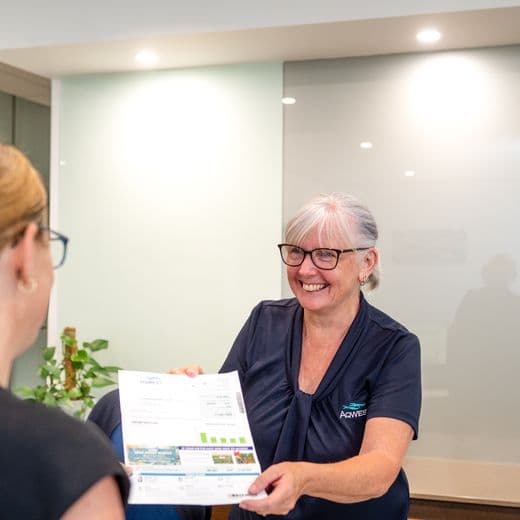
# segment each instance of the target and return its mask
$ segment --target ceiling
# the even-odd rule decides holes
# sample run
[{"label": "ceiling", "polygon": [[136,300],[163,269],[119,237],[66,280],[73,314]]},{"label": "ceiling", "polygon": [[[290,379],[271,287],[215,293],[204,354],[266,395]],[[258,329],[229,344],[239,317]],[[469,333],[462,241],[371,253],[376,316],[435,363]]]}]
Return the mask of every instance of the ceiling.
[{"label": "ceiling", "polygon": [[[193,0],[189,3],[170,0],[113,0],[109,2],[93,0],[80,6],[69,0],[46,2],[39,0],[0,1],[7,4],[1,7],[0,28],[0,62],[48,78],[57,78],[73,74],[136,70],[135,53],[142,48],[154,49],[161,58],[155,69],[230,63],[268,61],[284,61],[368,55],[515,44],[520,43],[520,1],[480,0],[375,0],[366,3],[343,0],[266,0],[254,3],[242,0]],[[443,34],[443,39],[427,49],[415,40],[416,31],[427,26],[436,26]]]}]

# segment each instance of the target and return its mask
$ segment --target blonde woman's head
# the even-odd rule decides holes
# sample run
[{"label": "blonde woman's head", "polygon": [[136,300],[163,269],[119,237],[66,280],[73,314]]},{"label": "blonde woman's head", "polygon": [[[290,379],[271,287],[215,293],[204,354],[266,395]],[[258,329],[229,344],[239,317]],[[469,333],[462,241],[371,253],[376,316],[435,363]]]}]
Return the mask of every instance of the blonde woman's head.
[{"label": "blonde woman's head", "polygon": [[12,146],[0,144],[0,251],[16,239],[29,223],[34,222],[38,224],[44,224],[46,219],[47,197],[46,191],[39,175],[30,162],[21,152]]}]

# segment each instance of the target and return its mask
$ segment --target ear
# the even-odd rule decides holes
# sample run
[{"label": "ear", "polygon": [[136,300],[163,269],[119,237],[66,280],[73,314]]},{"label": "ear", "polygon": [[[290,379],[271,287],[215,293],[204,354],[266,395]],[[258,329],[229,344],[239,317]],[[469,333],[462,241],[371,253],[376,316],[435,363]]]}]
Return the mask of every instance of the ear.
[{"label": "ear", "polygon": [[26,228],[22,236],[14,248],[13,257],[15,264],[15,271],[17,278],[18,286],[24,288],[31,287],[35,284],[34,273],[36,249],[36,237],[38,233],[38,226],[34,223],[30,223]]},{"label": "ear", "polygon": [[361,280],[367,280],[378,263],[379,261],[379,254],[377,248],[370,248],[369,250],[365,251],[361,262],[360,275]]}]

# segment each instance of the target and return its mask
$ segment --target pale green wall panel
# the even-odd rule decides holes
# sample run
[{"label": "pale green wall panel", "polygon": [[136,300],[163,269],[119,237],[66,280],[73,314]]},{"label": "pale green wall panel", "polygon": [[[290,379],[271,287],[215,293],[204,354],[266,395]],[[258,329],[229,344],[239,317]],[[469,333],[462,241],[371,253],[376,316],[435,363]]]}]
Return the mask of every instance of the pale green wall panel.
[{"label": "pale green wall panel", "polygon": [[209,371],[217,370],[252,307],[261,299],[280,297],[281,271],[276,245],[281,236],[282,179],[282,64],[258,64],[127,74],[116,74],[65,78],[61,83],[60,124],[59,229],[70,237],[70,255],[58,275],[57,326],[76,325],[81,340],[104,336],[112,342],[106,360],[130,369],[161,370],[191,362],[199,363]]}]

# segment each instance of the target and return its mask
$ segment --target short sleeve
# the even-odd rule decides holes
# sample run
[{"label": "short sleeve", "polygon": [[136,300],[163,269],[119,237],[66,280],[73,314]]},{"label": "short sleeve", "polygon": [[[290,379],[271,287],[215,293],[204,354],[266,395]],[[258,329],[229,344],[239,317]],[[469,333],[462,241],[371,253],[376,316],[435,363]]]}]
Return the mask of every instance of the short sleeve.
[{"label": "short sleeve", "polygon": [[0,426],[0,459],[4,467],[11,468],[0,479],[0,511],[8,518],[31,518],[35,520],[51,520],[60,518],[81,496],[97,482],[108,476],[112,476],[118,485],[122,502],[126,503],[129,491],[129,482],[110,445],[99,429],[91,424],[84,424],[56,409],[47,408],[37,403],[22,401],[7,394],[2,405],[3,422]]},{"label": "short sleeve", "polygon": [[221,373],[225,373],[237,370],[241,377],[245,374],[249,365],[248,360],[248,354],[252,343],[252,339],[256,329],[256,324],[261,311],[262,303],[259,303],[253,310],[241,329],[234,342],[224,362],[219,371]]},{"label": "short sleeve", "polygon": [[387,417],[401,420],[409,424],[414,432],[414,440],[418,435],[418,428],[422,394],[421,385],[420,347],[418,337],[408,332],[399,337],[386,359],[375,381],[367,413],[367,419],[378,417]]},{"label": "short sleeve", "polygon": [[46,467],[43,472],[53,475],[51,486],[56,486],[56,479],[60,479],[59,492],[47,489],[48,497],[54,496],[53,504],[48,503],[49,509],[58,516],[62,515],[72,504],[97,482],[108,476],[112,476],[117,483],[121,496],[122,502],[126,503],[129,491],[129,485],[128,480],[111,447],[96,427],[90,424],[71,424],[67,427],[64,423],[61,429],[62,436],[55,446],[50,443],[40,447],[39,457]]}]

